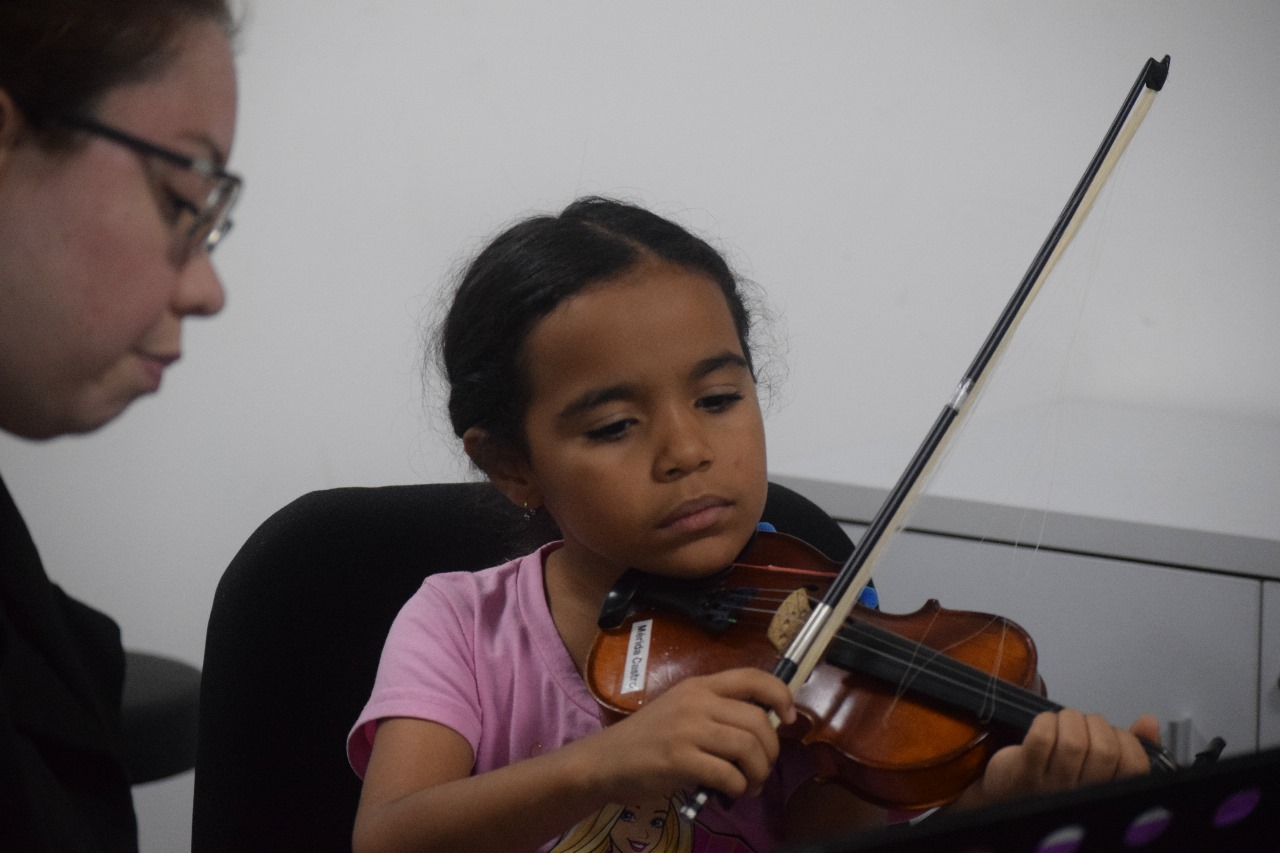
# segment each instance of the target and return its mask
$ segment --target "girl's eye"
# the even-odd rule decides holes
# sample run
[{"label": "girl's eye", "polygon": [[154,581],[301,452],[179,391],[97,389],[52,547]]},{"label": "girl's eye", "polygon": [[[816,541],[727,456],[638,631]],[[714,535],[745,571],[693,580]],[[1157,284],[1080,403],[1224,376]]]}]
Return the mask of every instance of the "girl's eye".
[{"label": "girl's eye", "polygon": [[702,397],[698,400],[697,407],[713,412],[722,412],[727,410],[743,399],[743,395],[736,392],[728,392],[730,393],[715,394]]},{"label": "girl's eye", "polygon": [[632,419],[619,419],[603,426],[586,431],[586,436],[593,441],[615,441],[623,437],[626,433],[636,422]]}]

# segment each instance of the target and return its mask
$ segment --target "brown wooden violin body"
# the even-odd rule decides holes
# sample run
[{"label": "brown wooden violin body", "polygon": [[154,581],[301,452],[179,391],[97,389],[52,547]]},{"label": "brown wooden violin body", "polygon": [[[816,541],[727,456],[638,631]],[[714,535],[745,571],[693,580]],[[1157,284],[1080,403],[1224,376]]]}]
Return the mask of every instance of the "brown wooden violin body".
[{"label": "brown wooden violin body", "polygon": [[[820,780],[841,782],[865,799],[895,809],[924,809],[951,801],[980,775],[993,750],[1009,740],[1019,740],[1034,714],[1052,704],[1035,702],[1010,716],[1005,703],[1043,695],[1033,640],[1012,621],[986,614],[944,610],[933,599],[913,614],[891,615],[858,605],[823,661],[794,693],[800,720],[780,733],[811,747]],[[745,665],[772,670],[780,652],[769,633],[787,620],[785,600],[799,589],[803,599],[820,600],[837,567],[802,541],[778,534],[758,534],[737,563],[715,576],[698,582],[671,582],[634,572],[617,587],[601,616],[602,626],[588,662],[587,683],[601,705],[616,715],[632,714],[680,680]]]}]

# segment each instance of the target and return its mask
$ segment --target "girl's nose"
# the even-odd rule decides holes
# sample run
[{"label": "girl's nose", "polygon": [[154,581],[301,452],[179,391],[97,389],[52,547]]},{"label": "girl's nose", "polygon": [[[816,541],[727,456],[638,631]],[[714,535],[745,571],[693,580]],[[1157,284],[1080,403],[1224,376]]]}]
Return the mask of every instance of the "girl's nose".
[{"label": "girl's nose", "polygon": [[672,480],[693,472],[706,469],[713,461],[713,454],[697,415],[691,412],[679,411],[670,414],[662,431],[661,444],[655,462],[655,472],[660,480]]}]

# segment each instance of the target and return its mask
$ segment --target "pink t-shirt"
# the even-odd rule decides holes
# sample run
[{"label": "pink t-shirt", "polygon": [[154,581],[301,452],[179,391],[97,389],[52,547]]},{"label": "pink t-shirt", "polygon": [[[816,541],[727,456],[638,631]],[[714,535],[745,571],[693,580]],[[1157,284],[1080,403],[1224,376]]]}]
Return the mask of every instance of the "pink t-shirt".
[{"label": "pink t-shirt", "polygon": [[[602,728],[599,708],[576,669],[552,621],[544,591],[543,560],[559,544],[555,542],[525,557],[482,571],[431,575],[400,611],[386,641],[372,695],[348,737],[347,750],[352,767],[363,778],[379,719],[395,717],[426,719],[451,727],[468,740],[476,757],[473,773],[483,773],[557,748]],[[689,850],[710,853],[771,850],[779,842],[785,801],[809,773],[809,763],[804,753],[786,746],[763,795],[739,800],[727,811],[714,804],[704,809],[695,828],[675,816],[680,794],[667,803],[619,805],[583,822],[558,843],[551,840],[538,849],[546,851],[595,849],[588,840],[592,836],[621,847],[623,835],[632,850]]]}]

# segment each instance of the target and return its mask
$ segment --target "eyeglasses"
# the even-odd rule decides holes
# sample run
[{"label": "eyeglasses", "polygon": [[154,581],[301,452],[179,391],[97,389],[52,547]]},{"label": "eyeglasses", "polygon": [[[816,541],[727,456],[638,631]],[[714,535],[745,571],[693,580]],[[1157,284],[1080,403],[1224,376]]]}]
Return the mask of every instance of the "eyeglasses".
[{"label": "eyeglasses", "polygon": [[[184,263],[201,250],[211,252],[228,234],[233,224],[229,216],[242,187],[242,178],[224,170],[210,160],[194,158],[129,134],[119,129],[80,115],[59,114],[49,117],[62,125],[98,136],[145,156],[155,158],[178,167],[203,179],[203,184],[197,192],[189,195],[172,188],[164,190],[169,208],[166,213],[181,241],[176,248],[179,259]],[[198,203],[189,200],[203,195],[203,201]]]}]

